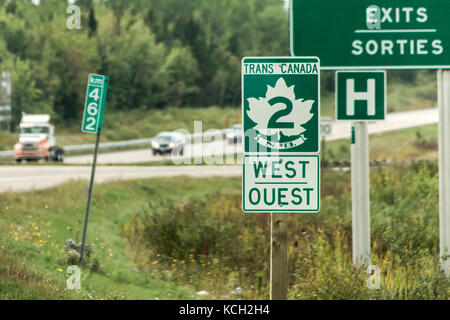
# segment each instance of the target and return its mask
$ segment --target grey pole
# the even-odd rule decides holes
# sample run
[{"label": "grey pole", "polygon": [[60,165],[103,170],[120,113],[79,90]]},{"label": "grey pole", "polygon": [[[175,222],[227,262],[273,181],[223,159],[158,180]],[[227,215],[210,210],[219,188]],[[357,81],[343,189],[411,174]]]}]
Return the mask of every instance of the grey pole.
[{"label": "grey pole", "polygon": [[438,70],[438,105],[439,111],[438,134],[438,144],[439,184],[439,214],[440,254],[441,268],[447,276],[450,276],[450,245],[450,70]]},{"label": "grey pole", "polygon": [[351,162],[352,192],[352,235],[353,263],[358,266],[366,265],[370,265],[370,206],[369,153],[368,126],[366,122],[354,122],[352,129]]},{"label": "grey pole", "polygon": [[92,194],[93,189],[95,172],[96,168],[96,164],[97,158],[100,135],[101,130],[99,130],[99,132],[96,137],[96,141],[95,146],[94,155],[91,174],[90,185],[89,189],[87,205],[85,218],[84,225],[82,241],[80,256],[79,262],[80,266],[83,260],[85,244],[87,231],[88,222],[90,210]]}]

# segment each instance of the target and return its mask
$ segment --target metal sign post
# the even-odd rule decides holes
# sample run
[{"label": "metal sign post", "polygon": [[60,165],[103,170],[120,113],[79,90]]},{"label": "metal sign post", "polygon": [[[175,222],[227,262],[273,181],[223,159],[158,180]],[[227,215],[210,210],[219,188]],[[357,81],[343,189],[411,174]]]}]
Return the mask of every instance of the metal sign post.
[{"label": "metal sign post", "polygon": [[438,97],[439,119],[438,127],[439,173],[439,215],[440,253],[441,267],[447,276],[450,276],[450,70],[438,70]]},{"label": "metal sign post", "polygon": [[369,163],[369,144],[368,137],[367,122],[357,122],[353,124],[352,131],[351,158],[352,203],[352,249],[353,263],[358,266],[366,265],[370,265],[370,208]]},{"label": "metal sign post", "polygon": [[83,232],[81,249],[79,262],[81,266],[81,264],[83,260],[87,231],[88,222],[89,218],[91,203],[92,194],[95,174],[97,157],[98,151],[98,147],[100,139],[100,134],[99,132],[96,136],[96,140],[92,168],[91,173],[90,182],[88,194],[88,198],[85,218]]},{"label": "metal sign post", "polygon": [[96,140],[93,160],[87,205],[83,231],[82,242],[79,262],[81,266],[83,260],[84,254],[88,223],[90,211],[92,194],[93,189],[96,166],[98,150],[104,114],[108,82],[108,76],[90,74],[88,80],[88,84],[87,88],[84,114],[81,131],[83,132],[96,134]]},{"label": "metal sign post", "polygon": [[361,72],[357,71],[336,72],[336,116],[338,121],[357,121],[352,124],[351,143],[351,171],[352,193],[352,247],[353,263],[358,266],[370,265],[370,207],[369,152],[368,126],[367,122],[373,120],[384,120],[386,111],[386,71]]}]

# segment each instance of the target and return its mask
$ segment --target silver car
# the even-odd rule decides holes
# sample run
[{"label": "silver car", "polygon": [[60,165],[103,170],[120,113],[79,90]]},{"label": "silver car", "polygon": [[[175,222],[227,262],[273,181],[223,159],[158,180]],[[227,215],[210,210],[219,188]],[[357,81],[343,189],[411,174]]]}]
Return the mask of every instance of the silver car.
[{"label": "silver car", "polygon": [[242,125],[240,124],[235,124],[229,129],[228,129],[226,134],[227,142],[230,144],[242,143],[243,129]]},{"label": "silver car", "polygon": [[175,154],[180,155],[184,155],[184,148],[186,141],[186,139],[184,135],[178,132],[161,132],[152,140],[151,145],[153,155],[159,154],[170,153],[174,152]]}]

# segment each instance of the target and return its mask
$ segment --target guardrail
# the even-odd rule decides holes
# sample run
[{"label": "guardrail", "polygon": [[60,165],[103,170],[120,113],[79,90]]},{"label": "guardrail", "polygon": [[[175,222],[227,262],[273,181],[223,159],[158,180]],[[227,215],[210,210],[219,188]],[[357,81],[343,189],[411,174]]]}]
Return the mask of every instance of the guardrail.
[{"label": "guardrail", "polygon": [[[146,145],[150,146],[151,142],[153,138],[149,138],[145,139],[138,139],[122,141],[110,142],[104,142],[99,144],[99,149],[112,149],[119,148],[132,147]],[[219,134],[222,135],[226,133],[229,129],[223,129],[221,130],[209,130],[205,132],[201,133],[191,134],[186,135],[186,139],[209,138],[215,136]],[[78,145],[64,146],[63,148],[65,152],[77,152],[94,151],[95,147],[95,144],[85,144],[83,145]],[[0,151],[0,158],[8,158],[12,157],[14,152],[12,150],[8,151]]]},{"label": "guardrail", "polygon": [[[116,148],[129,147],[148,144],[149,146],[152,140],[153,139],[135,139],[137,140],[132,140],[112,142],[108,142],[100,143],[99,145],[99,149],[111,149]],[[83,145],[75,145],[67,146],[63,147],[64,151],[67,152],[93,151],[95,148],[95,144],[85,144]]]},{"label": "guardrail", "polygon": [[13,151],[0,151],[0,158],[5,158],[12,157],[13,155]]}]

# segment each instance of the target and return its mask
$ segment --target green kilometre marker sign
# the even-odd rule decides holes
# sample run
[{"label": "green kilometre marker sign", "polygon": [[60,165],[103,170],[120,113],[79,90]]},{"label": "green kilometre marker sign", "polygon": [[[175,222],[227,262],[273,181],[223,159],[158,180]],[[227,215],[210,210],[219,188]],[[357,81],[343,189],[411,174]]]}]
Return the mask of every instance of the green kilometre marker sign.
[{"label": "green kilometre marker sign", "polygon": [[319,152],[319,136],[320,92],[319,87],[320,65],[318,57],[298,57],[294,58],[270,57],[244,58],[242,62],[242,101],[244,136],[243,183],[243,212],[319,212],[320,190],[319,186],[320,168],[319,156],[312,153]]},{"label": "green kilometre marker sign", "polygon": [[84,112],[81,131],[87,133],[92,133],[97,134],[101,133],[102,126],[105,107],[106,95],[107,95],[108,77],[103,75],[90,74],[88,78],[88,84],[87,88]]},{"label": "green kilometre marker sign", "polygon": [[298,0],[291,0],[290,7],[290,19],[291,55],[296,56],[314,55],[320,57],[322,70],[355,69],[446,69],[450,68],[450,25],[449,21],[450,1],[446,0],[316,0],[312,1]]}]

